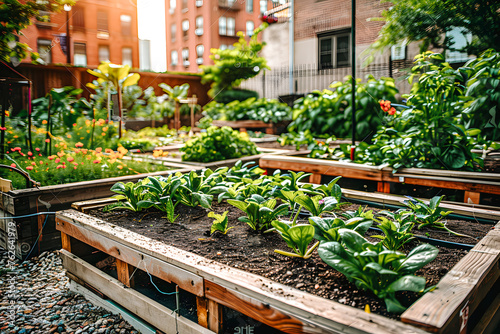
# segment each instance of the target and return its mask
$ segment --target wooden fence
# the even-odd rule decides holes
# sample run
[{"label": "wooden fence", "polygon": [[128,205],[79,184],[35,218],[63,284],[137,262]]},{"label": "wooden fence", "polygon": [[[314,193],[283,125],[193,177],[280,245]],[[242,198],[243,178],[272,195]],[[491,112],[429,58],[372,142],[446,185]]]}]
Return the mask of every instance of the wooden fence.
[{"label": "wooden fence", "polygon": [[[58,88],[66,86],[72,86],[83,89],[83,96],[87,98],[94,92],[85,86],[87,82],[91,82],[96,78],[87,72],[87,68],[67,66],[50,65],[46,66],[22,63],[15,69],[33,82],[33,98],[37,98],[46,95],[51,88]],[[196,94],[198,98],[198,104],[203,105],[211,101],[207,94],[210,85],[201,84],[201,78],[199,75],[183,74],[155,73],[153,72],[139,72],[141,77],[138,84],[143,90],[151,86],[155,88],[155,92],[158,96],[163,94],[162,89],[158,87],[158,83],[165,83],[171,86],[181,85],[187,82],[190,86],[189,96]]]}]

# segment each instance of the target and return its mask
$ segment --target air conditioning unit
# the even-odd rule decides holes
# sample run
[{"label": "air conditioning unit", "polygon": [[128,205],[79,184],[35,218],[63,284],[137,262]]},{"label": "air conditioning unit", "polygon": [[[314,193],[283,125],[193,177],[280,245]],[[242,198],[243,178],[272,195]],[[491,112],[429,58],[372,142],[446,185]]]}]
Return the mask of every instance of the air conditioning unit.
[{"label": "air conditioning unit", "polygon": [[203,64],[203,58],[199,57],[201,58],[197,58],[196,61],[196,63],[199,65]]},{"label": "air conditioning unit", "polygon": [[198,37],[199,36],[203,35],[203,28],[197,28],[199,29],[195,29],[195,33]]}]

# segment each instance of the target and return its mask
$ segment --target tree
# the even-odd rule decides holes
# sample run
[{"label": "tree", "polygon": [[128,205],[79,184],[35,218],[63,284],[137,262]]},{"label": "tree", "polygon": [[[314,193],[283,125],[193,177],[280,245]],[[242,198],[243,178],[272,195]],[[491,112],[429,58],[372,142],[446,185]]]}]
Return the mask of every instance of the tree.
[{"label": "tree", "polygon": [[[122,115],[122,91],[124,87],[137,84],[138,80],[140,79],[140,75],[138,73],[130,74],[130,65],[118,65],[107,62],[102,62],[98,67],[98,71],[87,70],[87,72],[97,77],[99,83],[107,82],[113,85],[117,92],[118,98],[119,118],[119,139],[122,135]],[[95,86],[92,84],[87,84],[88,87],[92,88]]]},{"label": "tree", "polygon": [[[17,39],[22,30],[32,24],[32,18],[43,21],[47,18],[38,14],[40,10],[54,12],[59,11],[62,5],[66,3],[72,5],[76,2],[69,0],[24,1],[21,3],[16,0],[5,0],[0,3],[0,60],[9,63],[17,64],[22,60],[28,56],[29,48],[27,44],[18,42]],[[32,59],[35,60],[38,58],[38,53],[32,53]]]},{"label": "tree", "polygon": [[[376,42],[370,48],[381,51],[404,40],[408,42],[421,42],[420,47],[422,53],[430,47],[446,50],[466,52],[471,55],[478,55],[483,51],[490,48],[500,48],[500,1],[494,0],[391,0],[392,6],[382,12],[382,18],[371,19],[385,21]],[[465,48],[457,50],[452,48],[454,41],[450,38],[445,38],[445,33],[455,28],[462,28],[469,32],[473,35],[473,40]],[[383,4],[390,1],[382,0]]]},{"label": "tree", "polygon": [[258,34],[262,31],[269,25],[264,23],[254,31],[248,44],[246,41],[242,32],[238,32],[239,41],[233,45],[234,49],[210,49],[212,55],[209,57],[214,61],[214,65],[202,67],[202,83],[213,82],[208,95],[214,96],[226,89],[231,89],[237,86],[244,80],[254,77],[263,69],[269,69],[265,58],[257,56],[266,43],[258,41]]}]

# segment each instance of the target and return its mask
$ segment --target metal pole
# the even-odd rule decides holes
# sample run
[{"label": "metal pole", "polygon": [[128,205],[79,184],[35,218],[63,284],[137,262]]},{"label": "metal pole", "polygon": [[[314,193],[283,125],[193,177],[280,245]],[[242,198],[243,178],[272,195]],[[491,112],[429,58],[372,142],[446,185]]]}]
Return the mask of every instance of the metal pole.
[{"label": "metal pole", "polygon": [[356,127],[356,101],[355,97],[356,93],[356,50],[355,39],[356,41],[355,34],[355,20],[356,4],[355,0],[352,0],[352,11],[351,18],[352,22],[351,31],[351,46],[352,52],[351,50],[352,84],[351,102],[352,122],[352,141],[351,156],[351,160],[354,156],[355,143]]},{"label": "metal pole", "polygon": [[289,90],[291,96],[294,92],[293,88],[294,78],[294,72],[293,74],[294,66],[294,0],[290,0],[290,6],[289,11],[290,9],[289,38],[289,51],[290,49],[289,56]]},{"label": "metal pole", "polygon": [[67,64],[71,64],[71,50],[70,35],[70,31],[69,24],[70,26],[69,17],[69,11],[66,11],[66,33],[67,51]]}]

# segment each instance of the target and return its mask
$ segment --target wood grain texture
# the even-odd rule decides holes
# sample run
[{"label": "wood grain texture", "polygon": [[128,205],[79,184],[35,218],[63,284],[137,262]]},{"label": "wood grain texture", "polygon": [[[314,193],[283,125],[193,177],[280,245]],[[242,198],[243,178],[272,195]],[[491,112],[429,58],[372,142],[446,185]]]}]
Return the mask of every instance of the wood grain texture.
[{"label": "wood grain texture", "polygon": [[314,173],[310,175],[309,179],[309,183],[317,184],[321,184],[322,175]]},{"label": "wood grain texture", "polygon": [[110,239],[92,231],[56,218],[56,222],[57,228],[65,234],[69,235],[113,257],[140,269],[148,272],[152,275],[162,279],[168,282],[173,282],[181,288],[198,296],[204,296],[203,278],[195,273],[184,270],[167,262],[160,260],[153,256],[151,252],[141,252],[115,240]]},{"label": "wood grain texture", "polygon": [[181,316],[177,316],[177,321],[172,310],[164,306],[132,289],[127,288],[119,281],[101,271],[67,251],[61,249],[60,254],[65,269],[83,281],[88,283],[100,291],[105,292],[105,295],[109,297],[117,303],[125,307],[131,312],[162,331],[169,333],[176,328],[176,321],[180,333],[185,334],[213,334],[213,332]]},{"label": "wood grain texture", "polygon": [[197,313],[198,323],[199,325],[205,327],[203,328],[208,328],[208,314],[207,301],[205,298],[197,296],[196,299],[197,309]]},{"label": "wood grain texture", "polygon": [[470,252],[455,265],[449,273],[445,275],[437,285],[437,289],[426,294],[401,315],[401,321],[422,327],[431,332],[444,333],[458,333],[460,325],[459,312],[468,302],[469,314],[473,314],[479,304],[487,294],[500,276],[499,262],[500,258],[500,223],[498,223],[492,231],[487,234]]},{"label": "wood grain texture", "polygon": [[[65,231],[72,230],[84,236],[93,233],[100,235],[109,246],[112,242],[117,242],[156,259],[200,276],[227,289],[237,292],[246,298],[251,298],[262,303],[291,317],[303,321],[309,333],[317,333],[317,327],[326,328],[333,333],[372,333],[376,334],[397,333],[425,333],[417,328],[374,314],[368,314],[363,311],[298,290],[269,280],[263,277],[239,270],[165,244],[79,212],[72,210],[58,212],[57,218],[60,223],[58,229],[63,228],[62,221],[66,224]],[[72,225],[71,229],[66,226]]]},{"label": "wood grain texture", "polygon": [[218,333],[222,331],[223,320],[222,307],[218,303],[213,300],[208,299],[207,303],[208,305],[208,328],[213,331],[213,332]]},{"label": "wood grain texture", "polygon": [[69,235],[63,232],[61,232],[61,236],[62,248],[63,249],[69,252],[71,252],[71,240]]},{"label": "wood grain texture", "polygon": [[229,121],[213,120],[212,124],[219,127],[225,126],[229,126],[229,127],[238,129],[241,128],[271,128],[274,126],[273,123],[266,123],[262,121],[249,120],[235,121]]},{"label": "wood grain texture", "polygon": [[467,203],[479,204],[480,202],[480,196],[481,194],[477,192],[465,191],[464,194],[464,202]]},{"label": "wood grain texture", "polygon": [[133,287],[133,277],[132,279],[130,278],[133,271],[133,267],[132,267],[127,263],[118,259],[116,259],[116,264],[117,274],[118,280],[128,287]]}]

